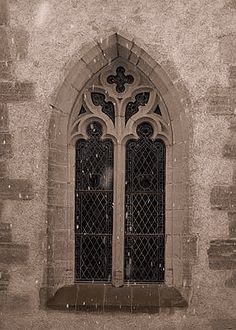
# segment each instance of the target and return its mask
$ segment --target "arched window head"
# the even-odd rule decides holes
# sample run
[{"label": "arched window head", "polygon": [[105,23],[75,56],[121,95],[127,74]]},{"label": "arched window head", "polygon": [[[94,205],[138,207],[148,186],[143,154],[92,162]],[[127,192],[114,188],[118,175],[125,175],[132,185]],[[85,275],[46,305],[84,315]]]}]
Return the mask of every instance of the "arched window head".
[{"label": "arched window head", "polygon": [[166,145],[170,144],[172,135],[168,113],[159,91],[152,84],[137,68],[122,60],[117,60],[97,74],[93,78],[84,88],[71,115],[70,135],[75,144],[75,281],[101,281],[110,282],[117,287],[123,285],[127,282],[165,282],[165,209]]}]

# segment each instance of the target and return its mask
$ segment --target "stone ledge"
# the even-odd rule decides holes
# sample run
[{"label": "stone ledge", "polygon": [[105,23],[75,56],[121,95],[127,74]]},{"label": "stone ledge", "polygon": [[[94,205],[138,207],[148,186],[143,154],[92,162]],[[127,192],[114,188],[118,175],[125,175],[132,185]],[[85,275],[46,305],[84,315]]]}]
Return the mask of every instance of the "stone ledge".
[{"label": "stone ledge", "polygon": [[33,192],[32,185],[28,180],[20,179],[0,179],[0,199],[21,200],[30,200],[34,198],[34,194]]},{"label": "stone ledge", "polygon": [[29,248],[27,245],[12,243],[0,243],[0,263],[7,264],[24,264],[27,262],[29,254]]},{"label": "stone ledge", "polygon": [[32,99],[34,95],[34,84],[30,82],[26,82],[12,81],[11,82],[7,81],[1,81],[0,84],[0,102],[7,102],[24,101]]},{"label": "stone ledge", "polygon": [[210,269],[219,270],[231,270],[236,269],[236,239],[228,239],[226,240],[215,240],[210,242],[210,248],[208,249],[209,265]]},{"label": "stone ledge", "polygon": [[81,283],[63,287],[57,290],[54,296],[48,300],[47,305],[48,309],[53,309],[81,311],[101,311],[105,312],[110,311],[146,312],[159,312],[160,307],[177,308],[183,308],[187,307],[187,302],[176,288],[160,284],[146,284],[128,285],[118,288],[113,287],[111,284],[92,284]]}]

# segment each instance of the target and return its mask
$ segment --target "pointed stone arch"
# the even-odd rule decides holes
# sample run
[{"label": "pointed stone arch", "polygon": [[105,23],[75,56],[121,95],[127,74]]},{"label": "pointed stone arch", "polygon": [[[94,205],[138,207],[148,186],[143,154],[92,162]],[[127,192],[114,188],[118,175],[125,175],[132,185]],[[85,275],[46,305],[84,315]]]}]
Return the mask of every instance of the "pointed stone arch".
[{"label": "pointed stone arch", "polygon": [[[115,33],[87,47],[88,51],[80,58],[73,58],[67,66],[65,78],[54,94],[51,103],[52,113],[49,128],[48,189],[47,238],[48,242],[47,251],[47,263],[45,271],[45,285],[41,292],[46,292],[46,301],[56,293],[50,304],[55,305],[55,299],[63,290],[56,291],[62,287],[69,286],[77,300],[77,289],[73,290],[74,280],[74,198],[73,169],[69,155],[73,154],[74,147],[70,140],[69,127],[73,111],[85,86],[94,75],[119,58],[137,67],[150,81],[155,87],[168,110],[172,134],[168,152],[166,186],[167,195],[166,206],[166,226],[167,230],[166,241],[166,249],[168,258],[166,260],[166,279],[165,283],[173,289],[177,288],[183,291],[190,277],[189,266],[189,256],[185,246],[189,236],[189,189],[188,150],[189,126],[180,97],[184,92],[179,93],[174,83],[164,69],[149,55],[142,49],[135,44],[135,42]],[[178,305],[177,301],[181,296],[174,294],[174,298],[168,300],[169,307]],[[185,302],[181,305],[186,306]]]}]

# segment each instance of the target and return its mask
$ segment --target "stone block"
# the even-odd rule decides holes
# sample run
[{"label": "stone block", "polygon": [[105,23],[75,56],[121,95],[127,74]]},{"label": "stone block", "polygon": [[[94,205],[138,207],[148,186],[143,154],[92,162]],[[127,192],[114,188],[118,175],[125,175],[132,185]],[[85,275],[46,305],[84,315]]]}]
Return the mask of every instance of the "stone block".
[{"label": "stone block", "polygon": [[8,4],[8,0],[0,0],[0,26],[3,25],[7,25],[9,17]]},{"label": "stone block", "polygon": [[48,191],[48,205],[53,206],[62,206],[62,207],[66,205],[67,190],[60,190],[49,188]]},{"label": "stone block", "polygon": [[54,165],[62,165],[66,166],[68,161],[67,156],[66,148],[61,148],[57,147],[59,148],[50,148],[49,155],[49,164]]},{"label": "stone block", "polygon": [[59,90],[56,97],[55,102],[53,102],[53,106],[65,113],[70,113],[78,95],[78,91],[69,83],[71,83],[71,79],[70,77],[70,82],[64,81]]},{"label": "stone block", "polygon": [[196,235],[188,235],[182,237],[183,247],[183,258],[188,260],[191,262],[196,262],[196,260],[198,256],[198,236]]},{"label": "stone block", "polygon": [[116,288],[111,286],[107,286],[105,289],[105,297],[104,306],[106,311],[113,310],[113,308],[119,309],[122,311],[126,310],[131,311],[131,299],[132,301],[131,287],[127,288],[126,287]]},{"label": "stone block", "polygon": [[100,55],[102,55],[102,49],[96,44],[91,46],[93,47],[91,48],[82,56],[82,60],[87,64],[91,63],[93,60],[95,58]]},{"label": "stone block", "polygon": [[118,44],[117,46],[118,48],[117,47],[118,51],[118,56],[119,56],[125,59],[128,59],[130,55],[130,49],[129,49]]},{"label": "stone block", "polygon": [[17,313],[17,312],[21,313],[23,311],[29,311],[31,308],[30,298],[29,295],[25,294],[7,294],[6,303],[5,307],[4,305],[4,310],[8,310],[6,311]]},{"label": "stone block", "polygon": [[145,52],[142,52],[140,55],[140,57],[137,65],[139,66],[144,73],[148,76],[153,70],[157,65],[156,61],[149,55]]},{"label": "stone block", "polygon": [[173,287],[167,287],[165,286],[161,287],[161,285],[159,289],[160,301],[160,306],[163,307],[187,307],[187,303],[186,300],[185,300],[177,289]]},{"label": "stone block", "polygon": [[103,35],[100,37],[98,37],[98,43],[99,47],[103,50],[107,50],[105,49],[112,47],[117,44],[117,34],[115,33],[113,34],[112,34],[104,38],[103,39]]},{"label": "stone block", "polygon": [[98,45],[102,50],[104,55],[108,61],[109,62],[116,58],[118,56],[117,43],[117,36],[116,34],[112,34],[112,35],[106,38],[101,38],[100,37]]},{"label": "stone block", "polygon": [[22,82],[16,81],[12,82],[6,81],[1,81],[0,84],[0,102],[9,102],[22,101],[26,101],[32,99],[34,96],[34,84],[30,82]]},{"label": "stone block", "polygon": [[0,245],[0,263],[5,264],[24,264],[27,262],[29,255],[29,247],[26,245],[17,244],[13,243],[5,243],[1,242]]},{"label": "stone block", "polygon": [[192,266],[189,262],[185,260],[183,263],[183,287],[191,287],[192,281]]},{"label": "stone block", "polygon": [[179,96],[181,100],[186,99],[192,98],[191,97],[191,96],[188,89],[187,89],[186,85],[184,81],[180,79],[175,82],[174,81],[174,85],[177,90]]},{"label": "stone block", "polygon": [[0,221],[0,242],[11,242],[12,238],[11,225],[8,223],[1,223]]},{"label": "stone block", "polygon": [[67,180],[67,168],[66,166],[56,165],[49,164],[48,169],[48,176],[49,180],[53,181],[66,182]]},{"label": "stone block", "polygon": [[56,141],[57,132],[59,124],[60,118],[60,113],[54,109],[53,110],[50,117],[49,128],[49,137],[48,135],[49,141]]},{"label": "stone block", "polygon": [[0,26],[0,61],[9,61],[11,58],[11,56],[8,42],[7,29],[5,28],[6,27]]},{"label": "stone block", "polygon": [[8,112],[7,105],[5,104],[0,104],[0,132],[3,131],[9,130],[8,129]]},{"label": "stone block", "polygon": [[8,287],[9,283],[10,276],[9,275],[8,271],[4,269],[5,270],[0,269],[0,292],[2,291],[6,291]]},{"label": "stone block", "polygon": [[133,42],[129,40],[123,36],[122,36],[118,34],[117,37],[117,41],[118,45],[122,46],[127,49],[130,50],[131,50],[132,46],[133,46]]},{"label": "stone block", "polygon": [[235,159],[236,157],[236,145],[234,144],[227,144],[225,145],[224,146],[222,152],[223,156],[230,159]]},{"label": "stone block", "polygon": [[[162,66],[157,65],[156,66],[151,73],[149,77],[160,93],[163,96],[167,94],[169,87],[171,87],[174,85],[170,86],[170,80],[168,76],[161,67]],[[171,96],[171,102],[173,102],[173,98]]]},{"label": "stone block", "polygon": [[78,294],[78,290],[76,285],[72,285],[70,286],[63,287],[59,289],[58,289],[54,296],[48,300],[47,305],[48,308],[55,309],[69,310],[73,309],[74,310],[76,306],[76,303]]},{"label": "stone block", "polygon": [[232,238],[236,238],[236,212],[230,212],[228,213],[229,223],[229,237]]},{"label": "stone block", "polygon": [[32,184],[27,180],[21,179],[1,179],[0,182],[0,199],[21,200],[29,200],[33,198],[34,198],[34,193],[32,188]]},{"label": "stone block", "polygon": [[28,46],[29,34],[24,28],[18,28],[18,29],[14,31],[14,40],[16,55],[16,59],[18,60],[25,59],[27,55],[28,50]]},{"label": "stone block", "polygon": [[130,58],[129,56],[129,61],[135,65],[138,63],[140,57],[142,52],[141,48],[137,47],[134,43],[131,49]]},{"label": "stone block", "polygon": [[229,240],[215,240],[210,242],[210,248],[208,249],[209,265],[210,269],[223,270],[227,270],[236,269],[236,240],[232,239],[227,239]]},{"label": "stone block", "polygon": [[220,40],[220,55],[222,59],[225,63],[234,64],[236,63],[236,54],[235,50],[236,46],[236,40],[235,35],[231,34],[223,36]]},{"label": "stone block", "polygon": [[236,271],[233,271],[232,276],[228,279],[226,280],[225,285],[227,287],[232,288],[236,288]]},{"label": "stone block", "polygon": [[233,186],[229,187],[229,207],[230,211],[236,211],[236,186]]},{"label": "stone block", "polygon": [[95,57],[94,57],[92,61],[88,63],[87,64],[88,69],[93,73],[95,73],[102,69],[102,68],[108,64],[108,60],[105,56],[105,53],[101,51],[101,53]]},{"label": "stone block", "polygon": [[219,318],[211,321],[211,329],[214,330],[225,330],[236,329],[236,319],[223,319]]},{"label": "stone block", "polygon": [[165,60],[165,61],[160,62],[160,64],[166,72],[170,78],[171,81],[174,82],[180,79],[180,75],[174,63],[175,62],[173,62],[169,60]]},{"label": "stone block", "polygon": [[67,221],[67,217],[66,215],[67,213],[66,208],[57,206],[53,206],[55,207],[50,207],[48,208],[47,217],[48,225],[51,230],[54,230],[55,228],[60,229],[67,229],[68,225]]},{"label": "stone block", "polygon": [[11,157],[12,153],[11,144],[11,134],[10,134],[6,132],[0,132],[0,159],[3,160]]},{"label": "stone block", "polygon": [[219,209],[222,210],[227,209],[229,206],[229,187],[227,186],[214,186],[211,192],[210,198],[210,202],[213,208]]},{"label": "stone block", "polygon": [[229,83],[230,87],[235,88],[236,88],[236,66],[230,66],[229,71]]},{"label": "stone block", "polygon": [[12,75],[12,62],[10,61],[3,61],[1,62],[0,60],[0,79],[3,80],[12,80],[13,76]]},{"label": "stone block", "polygon": [[8,175],[8,170],[7,161],[5,160],[0,160],[0,180],[7,177]]},{"label": "stone block", "polygon": [[87,65],[84,61],[80,60],[79,62],[75,64],[69,72],[66,78],[66,81],[70,84],[78,91],[80,91],[81,90],[92,75],[92,71],[89,69]]}]

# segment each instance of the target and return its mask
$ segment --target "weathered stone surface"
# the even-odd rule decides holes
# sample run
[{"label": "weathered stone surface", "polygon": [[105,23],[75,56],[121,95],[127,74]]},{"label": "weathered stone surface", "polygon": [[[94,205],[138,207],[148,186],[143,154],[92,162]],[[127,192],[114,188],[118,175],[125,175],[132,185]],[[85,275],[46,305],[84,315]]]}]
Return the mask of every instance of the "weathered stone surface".
[{"label": "weathered stone surface", "polygon": [[226,144],[225,146],[224,144],[223,151],[223,156],[228,158],[231,159],[235,159],[236,157],[236,145],[234,144]]},{"label": "weathered stone surface", "polygon": [[28,49],[28,43],[29,35],[27,31],[23,28],[20,28],[14,31],[14,42],[16,49],[16,56],[17,60],[25,59],[27,55]]},{"label": "weathered stone surface", "polygon": [[7,162],[5,159],[4,160],[0,160],[0,181],[2,178],[6,178],[8,173]]},{"label": "weathered stone surface", "polygon": [[187,236],[183,236],[182,243],[183,241],[183,257],[186,259],[190,260],[191,262],[195,262],[198,256],[198,236],[196,235],[191,235]]},{"label": "weathered stone surface", "polygon": [[227,63],[231,64],[235,64],[236,62],[236,57],[235,50],[236,44],[235,35],[231,34],[233,35],[227,35],[223,36],[220,40],[220,53],[223,60]]},{"label": "weathered stone surface", "polygon": [[8,22],[9,15],[8,10],[8,0],[0,0],[0,25],[6,25]]},{"label": "weathered stone surface", "polygon": [[11,141],[11,134],[7,132],[0,132],[0,159],[3,160],[7,158],[10,158],[12,154]]},{"label": "weathered stone surface", "polygon": [[1,104],[0,102],[0,131],[6,131],[8,128],[8,112],[7,105],[5,104]]},{"label": "weathered stone surface", "polygon": [[9,275],[8,271],[4,269],[5,270],[1,270],[0,268],[0,292],[2,291],[6,291],[8,287],[9,283],[10,276]]},{"label": "weathered stone surface", "polygon": [[0,242],[10,242],[12,238],[11,227],[12,226],[8,223],[4,223],[0,222]]},{"label": "weathered stone surface", "polygon": [[214,186],[211,192],[210,200],[212,207],[219,209],[227,209],[229,205],[229,187],[227,186]]},{"label": "weathered stone surface", "polygon": [[32,188],[32,184],[28,181],[23,179],[1,179],[0,182],[0,199],[23,200],[29,200],[33,198],[34,198],[34,193]]},{"label": "weathered stone surface", "polygon": [[30,300],[30,296],[26,294],[8,294],[6,298],[6,303],[4,307],[4,311],[7,312],[7,311],[16,313],[19,312],[25,311],[29,311],[31,307]]},{"label": "weathered stone surface", "polygon": [[216,115],[233,114],[233,108],[231,102],[230,92],[230,88],[228,88],[220,86],[214,86],[210,88],[209,88],[206,95],[206,99],[208,104],[207,110],[209,114]]},{"label": "weathered stone surface", "polygon": [[226,287],[232,288],[236,288],[236,271],[233,271],[232,276],[228,279],[227,279],[225,283]]},{"label": "weathered stone surface", "polygon": [[10,51],[8,43],[7,31],[5,27],[1,27],[0,25],[0,61],[8,61],[12,58],[11,57]]},{"label": "weathered stone surface", "polygon": [[236,88],[236,66],[230,66],[229,71],[229,81],[230,87],[235,88]]},{"label": "weathered stone surface", "polygon": [[210,248],[208,249],[209,265],[211,269],[223,270],[232,269],[236,269],[236,240],[230,239],[228,240],[215,240],[210,242]]},{"label": "weathered stone surface", "polygon": [[12,78],[12,62],[10,61],[0,61],[0,80],[11,80]]},{"label": "weathered stone surface", "polygon": [[236,238],[236,212],[230,212],[228,213],[229,221],[229,236],[232,238]]},{"label": "weathered stone surface", "polygon": [[236,4],[235,0],[226,0],[225,4],[225,8],[230,9],[236,9]]},{"label": "weathered stone surface", "polygon": [[0,243],[0,263],[5,264],[24,264],[27,262],[29,254],[29,248],[27,245],[23,245],[12,243]]},{"label": "weathered stone surface", "polygon": [[34,84],[30,82],[21,82],[17,81],[13,82],[8,81],[8,82],[4,81],[0,81],[0,102],[7,102],[24,101],[32,99],[34,96]]},{"label": "weathered stone surface", "polygon": [[232,330],[236,328],[236,319],[226,319],[222,318],[224,319],[216,319],[211,322],[212,330],[228,330],[232,329]]}]

